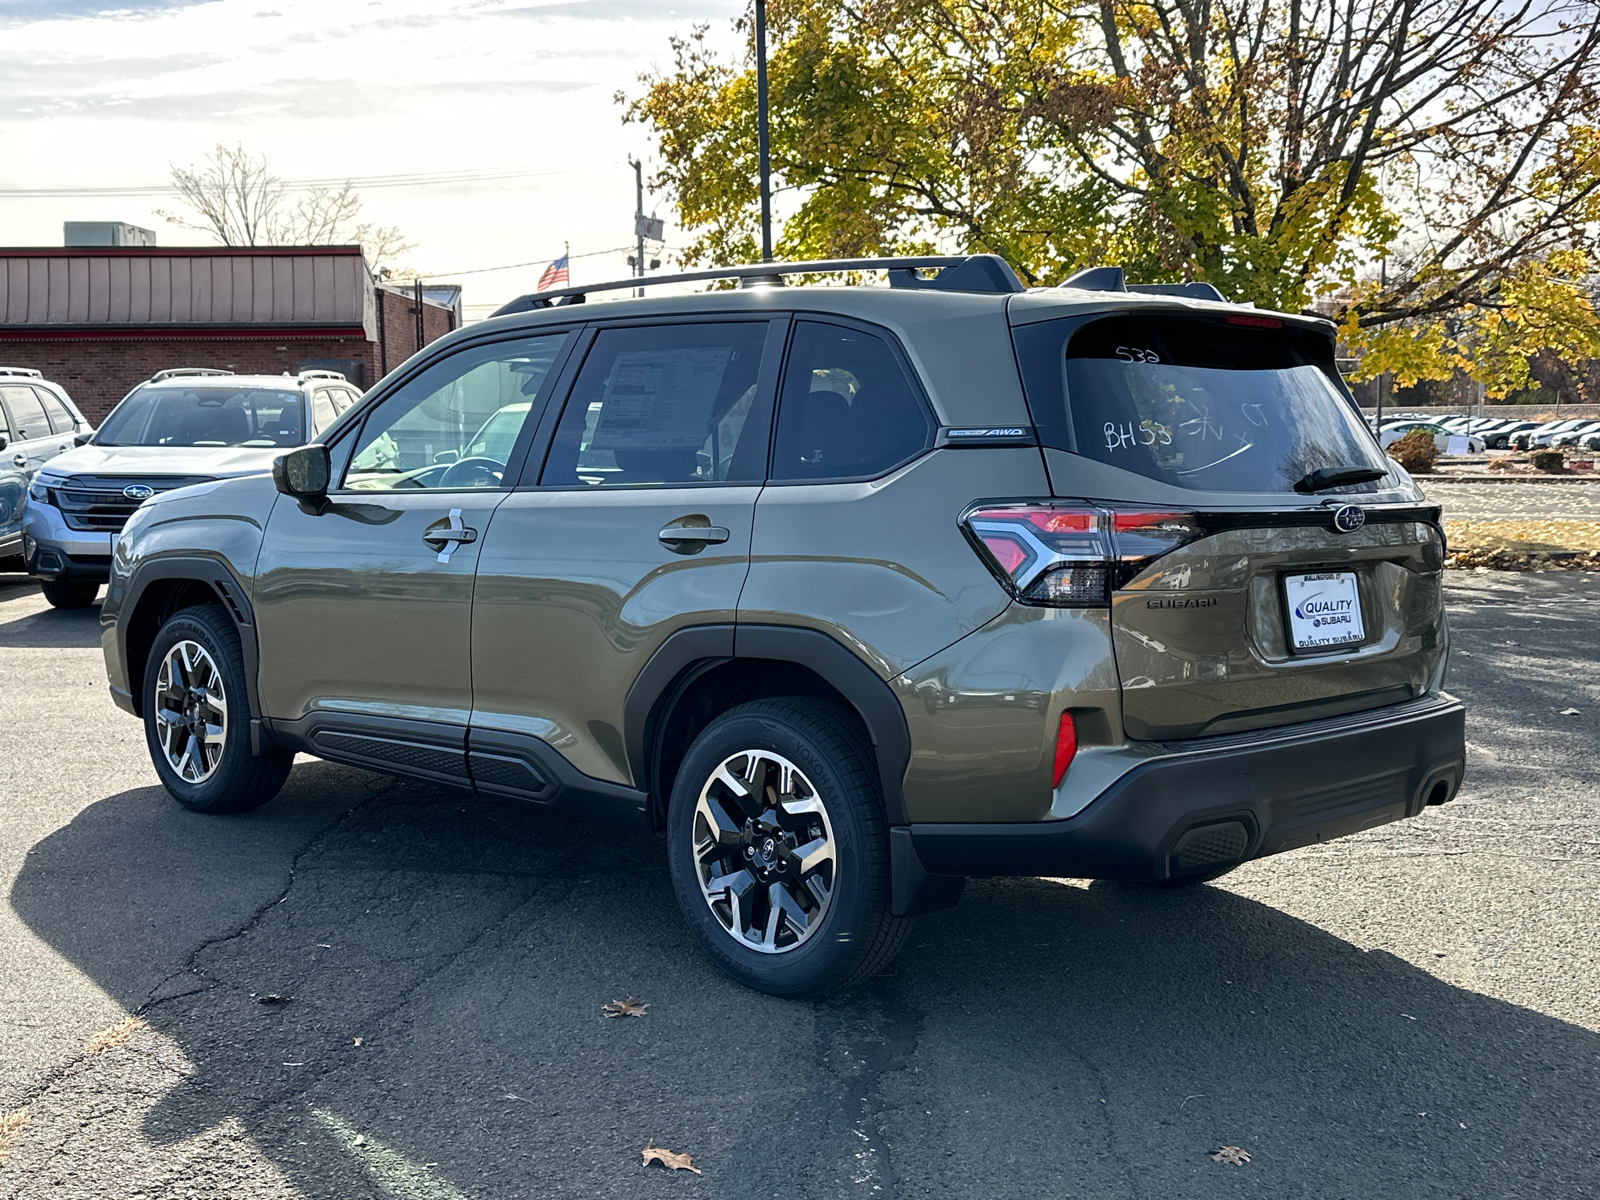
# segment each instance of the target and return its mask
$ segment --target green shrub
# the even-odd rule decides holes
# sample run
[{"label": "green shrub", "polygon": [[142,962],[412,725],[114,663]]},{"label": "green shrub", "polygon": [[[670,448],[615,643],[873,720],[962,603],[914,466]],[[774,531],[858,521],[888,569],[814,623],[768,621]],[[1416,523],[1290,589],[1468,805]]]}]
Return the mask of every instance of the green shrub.
[{"label": "green shrub", "polygon": [[1434,436],[1425,430],[1417,429],[1406,434],[1389,445],[1387,449],[1388,456],[1396,461],[1412,475],[1432,473],[1437,453]]},{"label": "green shrub", "polygon": [[1546,472],[1558,472],[1565,469],[1565,457],[1561,450],[1553,448],[1542,448],[1533,450],[1528,454],[1528,463],[1536,470]]}]

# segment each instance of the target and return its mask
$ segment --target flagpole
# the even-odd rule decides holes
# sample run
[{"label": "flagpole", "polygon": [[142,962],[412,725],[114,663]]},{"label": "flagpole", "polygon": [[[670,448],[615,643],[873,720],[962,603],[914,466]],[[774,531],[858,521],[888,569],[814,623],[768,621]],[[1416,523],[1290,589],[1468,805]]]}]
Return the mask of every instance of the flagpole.
[{"label": "flagpole", "polygon": [[771,262],[773,257],[771,223],[768,95],[766,53],[766,0],[754,0],[757,78],[759,182],[762,262]]}]

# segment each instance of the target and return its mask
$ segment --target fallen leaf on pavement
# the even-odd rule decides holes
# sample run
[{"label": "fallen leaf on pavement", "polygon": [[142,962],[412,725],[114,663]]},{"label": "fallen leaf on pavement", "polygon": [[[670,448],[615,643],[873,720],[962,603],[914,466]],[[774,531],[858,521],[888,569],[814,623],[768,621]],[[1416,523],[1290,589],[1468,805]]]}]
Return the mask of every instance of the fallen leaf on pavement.
[{"label": "fallen leaf on pavement", "polygon": [[657,1163],[669,1169],[676,1170],[682,1169],[691,1171],[698,1175],[702,1173],[700,1169],[694,1166],[690,1155],[677,1153],[661,1148],[654,1147],[648,1143],[641,1152],[643,1165],[648,1165],[653,1162]]},{"label": "fallen leaf on pavement", "polygon": [[28,1122],[30,1118],[28,1108],[24,1108],[0,1114],[0,1164],[4,1163],[9,1155],[11,1142]]},{"label": "fallen leaf on pavement", "polygon": [[292,997],[286,995],[272,994],[268,994],[257,997],[257,1003],[264,1005],[283,1005],[291,1002]]},{"label": "fallen leaf on pavement", "polygon": [[1581,711],[1571,707],[1561,710],[1560,715],[1581,715]]},{"label": "fallen leaf on pavement", "polygon": [[132,1033],[145,1024],[143,1019],[130,1015],[115,1025],[97,1034],[85,1044],[85,1051],[92,1056],[121,1045]]},{"label": "fallen leaf on pavement", "polygon": [[356,1037],[352,1040],[355,1047],[360,1047],[363,1043],[363,1037]]},{"label": "fallen leaf on pavement", "polygon": [[630,996],[624,1000],[613,1000],[603,1005],[603,1011],[608,1018],[634,1017],[641,1017],[645,1015],[648,1004]]},{"label": "fallen leaf on pavement", "polygon": [[1250,1161],[1250,1155],[1240,1147],[1234,1146],[1224,1146],[1211,1156],[1214,1161],[1231,1165],[1242,1165]]}]

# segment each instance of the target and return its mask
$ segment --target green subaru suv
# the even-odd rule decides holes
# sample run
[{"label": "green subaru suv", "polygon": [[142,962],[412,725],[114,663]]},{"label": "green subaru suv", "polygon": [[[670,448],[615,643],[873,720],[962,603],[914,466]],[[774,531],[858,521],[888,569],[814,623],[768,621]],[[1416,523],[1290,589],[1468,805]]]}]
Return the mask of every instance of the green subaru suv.
[{"label": "green subaru suv", "polygon": [[[977,256],[762,265],[671,278],[741,283],[694,294],[583,304],[612,285],[531,295],[431,345],[385,379],[313,444],[281,455],[272,473],[163,492],[139,506],[118,537],[101,626],[113,698],[143,722],[156,772],[178,803],[204,813],[242,812],[272,799],[298,753],[573,812],[661,835],[683,916],[710,957],[740,982],[777,995],[819,994],[867,979],[902,946],[912,917],[955,903],[967,876],[1044,875],[1180,884],[1212,879],[1242,862],[1407,818],[1455,796],[1464,770],[1463,707],[1442,689],[1447,653],[1439,511],[1380,450],[1335,369],[1333,325],[1226,303],[1208,285],[1127,285],[1116,268],[1092,269],[1055,288],[1024,290],[1003,260]],[[889,286],[784,286],[795,274],[883,270]]]}]

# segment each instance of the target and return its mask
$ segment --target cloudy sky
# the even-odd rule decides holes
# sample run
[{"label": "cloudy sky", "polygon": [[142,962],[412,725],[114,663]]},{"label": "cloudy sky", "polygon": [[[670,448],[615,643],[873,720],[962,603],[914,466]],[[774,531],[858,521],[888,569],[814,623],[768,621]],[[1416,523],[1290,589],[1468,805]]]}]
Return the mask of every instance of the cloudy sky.
[{"label": "cloudy sky", "polygon": [[363,188],[363,219],[401,226],[418,245],[403,260],[427,272],[455,272],[537,260],[540,266],[461,276],[471,316],[534,287],[543,262],[570,241],[576,281],[626,275],[624,244],[632,238],[633,182],[626,158],[652,150],[644,129],[622,125],[614,91],[638,92],[638,72],[670,64],[669,36],[704,21],[720,45],[735,47],[731,24],[743,0],[327,0],[0,0],[0,245],[61,245],[63,220],[121,220],[155,229],[163,245],[199,244],[207,240],[152,215],[172,199],[148,195],[16,196],[18,190],[152,187],[166,183],[170,164],[193,165],[220,139],[266,154],[278,174],[290,180],[459,172],[541,172],[519,178],[425,186]]}]

